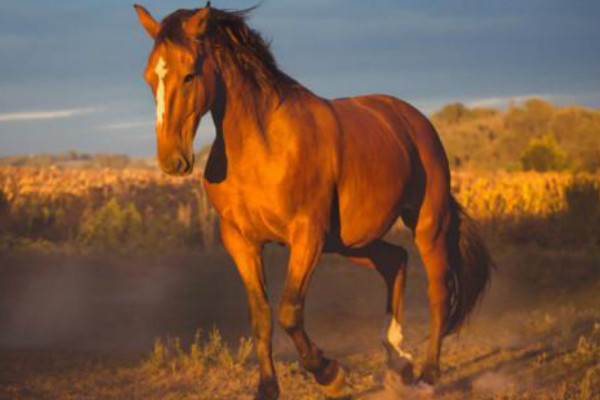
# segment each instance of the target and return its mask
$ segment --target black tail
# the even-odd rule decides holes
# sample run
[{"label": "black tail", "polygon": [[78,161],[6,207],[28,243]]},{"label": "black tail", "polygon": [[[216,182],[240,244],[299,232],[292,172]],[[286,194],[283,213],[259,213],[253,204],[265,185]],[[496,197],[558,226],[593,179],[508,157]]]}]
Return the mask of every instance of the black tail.
[{"label": "black tail", "polygon": [[455,198],[451,196],[451,222],[447,237],[448,245],[450,272],[448,276],[447,284],[450,294],[450,304],[449,317],[446,326],[445,335],[457,331],[477,304],[489,283],[490,277],[494,264],[473,220],[467,214]]}]

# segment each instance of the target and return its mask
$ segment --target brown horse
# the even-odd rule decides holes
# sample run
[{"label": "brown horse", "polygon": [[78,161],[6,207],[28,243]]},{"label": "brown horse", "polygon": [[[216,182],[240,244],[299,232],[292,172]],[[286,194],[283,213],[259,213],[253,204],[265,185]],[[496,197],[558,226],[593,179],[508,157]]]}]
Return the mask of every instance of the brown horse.
[{"label": "brown horse", "polygon": [[[430,122],[412,106],[391,96],[375,95],[329,100],[317,96],[280,70],[262,37],[244,22],[248,11],[224,11],[207,6],[201,9],[175,11],[159,23],[141,6],[135,6],[141,23],[155,42],[144,74],[156,97],[156,126],[159,165],[167,174],[188,175],[194,166],[192,144],[200,118],[210,110],[217,132],[204,173],[204,187],[221,218],[222,241],[237,265],[247,291],[260,371],[257,399],[275,399],[280,395],[272,358],[272,315],[266,292],[261,250],[266,242],[284,243],[290,250],[288,273],[278,313],[278,321],[294,342],[304,367],[311,372],[326,395],[338,398],[344,391],[343,372],[336,361],[325,358],[321,350],[311,341],[304,328],[303,307],[309,282],[322,252],[335,252],[378,271],[385,280],[387,291],[387,314],[384,341],[390,367],[405,383],[422,382],[433,385],[439,374],[439,360],[442,338],[457,329],[477,303],[489,279],[491,261],[487,251],[469,219],[451,195],[448,162],[438,136]],[[381,239],[399,216],[412,231],[428,275],[431,327],[428,354],[419,378],[414,378],[412,357],[402,349],[402,314],[407,254],[404,249]]]}]

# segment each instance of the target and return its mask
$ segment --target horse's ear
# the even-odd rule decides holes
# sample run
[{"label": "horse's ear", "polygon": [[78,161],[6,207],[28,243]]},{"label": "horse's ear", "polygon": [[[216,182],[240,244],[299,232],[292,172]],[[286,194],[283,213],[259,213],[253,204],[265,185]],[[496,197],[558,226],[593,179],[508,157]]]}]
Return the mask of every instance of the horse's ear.
[{"label": "horse's ear", "polygon": [[183,23],[183,28],[187,35],[194,38],[205,34],[208,29],[210,8],[210,2],[207,8],[203,8],[199,9],[189,18]]},{"label": "horse's ear", "polygon": [[211,8],[211,2],[210,0],[208,1],[207,2],[205,6],[206,9]]},{"label": "horse's ear", "polygon": [[156,38],[160,29],[160,23],[155,20],[152,16],[143,6],[135,4],[134,7],[136,9],[140,22],[150,36],[154,39]]}]

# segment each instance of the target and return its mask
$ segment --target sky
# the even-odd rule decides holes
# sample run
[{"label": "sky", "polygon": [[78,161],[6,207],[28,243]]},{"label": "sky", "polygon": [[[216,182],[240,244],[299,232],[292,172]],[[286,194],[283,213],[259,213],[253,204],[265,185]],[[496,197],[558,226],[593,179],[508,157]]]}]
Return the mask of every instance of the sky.
[{"label": "sky", "polygon": [[[471,106],[504,107],[510,100],[520,101],[529,97],[541,97],[558,104],[578,104],[598,108],[600,104],[600,0],[588,0],[264,0],[248,23],[272,42],[272,50],[282,69],[322,97],[339,97],[371,93],[387,93],[408,101],[427,113],[432,113],[447,103],[459,101]],[[124,153],[134,156],[151,157],[155,153],[154,100],[141,75],[153,43],[140,25],[131,2],[119,0],[0,0],[0,156],[22,154],[63,152],[70,150],[92,153]],[[199,8],[205,4],[187,0],[138,0],[159,20],[177,8]],[[199,148],[213,141],[214,131],[210,118],[203,118],[194,144]],[[212,0],[213,7],[227,9],[245,8],[256,4],[257,0]]]}]

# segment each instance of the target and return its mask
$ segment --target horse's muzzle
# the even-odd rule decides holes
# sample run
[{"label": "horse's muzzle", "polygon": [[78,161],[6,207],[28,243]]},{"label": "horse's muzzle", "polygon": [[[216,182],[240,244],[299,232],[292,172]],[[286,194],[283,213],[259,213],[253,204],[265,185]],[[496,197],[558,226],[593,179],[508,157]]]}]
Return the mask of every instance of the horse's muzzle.
[{"label": "horse's muzzle", "polygon": [[169,158],[165,160],[160,160],[159,164],[162,170],[166,173],[170,175],[181,176],[189,175],[193,171],[194,161],[194,155],[191,156],[191,160],[180,153],[176,153],[176,154]]}]

